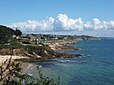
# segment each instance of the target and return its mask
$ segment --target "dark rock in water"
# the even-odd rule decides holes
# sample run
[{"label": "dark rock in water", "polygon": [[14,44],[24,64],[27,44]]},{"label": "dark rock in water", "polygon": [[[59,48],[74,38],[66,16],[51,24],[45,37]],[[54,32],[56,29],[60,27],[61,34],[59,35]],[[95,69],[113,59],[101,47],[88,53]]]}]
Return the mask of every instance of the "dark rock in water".
[{"label": "dark rock in water", "polygon": [[82,55],[80,54],[75,54],[63,53],[56,52],[56,56],[55,54],[56,58],[69,58],[78,57]]},{"label": "dark rock in water", "polygon": [[40,59],[36,58],[25,58],[21,59],[16,59],[16,61],[17,61],[30,62],[30,63],[33,62],[31,63],[38,62],[53,62],[54,60],[53,59],[49,59],[39,58]]}]

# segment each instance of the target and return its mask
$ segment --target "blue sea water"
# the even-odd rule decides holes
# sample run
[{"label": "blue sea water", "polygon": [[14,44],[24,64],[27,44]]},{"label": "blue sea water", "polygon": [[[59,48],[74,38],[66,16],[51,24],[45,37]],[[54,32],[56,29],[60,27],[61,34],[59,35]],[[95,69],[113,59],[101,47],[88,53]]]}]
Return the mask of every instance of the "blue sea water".
[{"label": "blue sea water", "polygon": [[[110,39],[112,38],[108,39],[99,40],[91,41],[81,41],[81,43],[79,44],[74,44],[72,45],[81,48],[81,50],[70,50],[65,52],[74,53],[79,53],[84,55],[79,58],[61,59],[54,59],[57,61],[51,62],[47,62],[37,63],[40,64],[42,66],[41,70],[45,75],[56,79],[59,75],[60,76],[60,80],[61,84],[66,85],[114,85],[114,39]],[[34,70],[30,72],[34,75],[36,75],[36,73]]]}]

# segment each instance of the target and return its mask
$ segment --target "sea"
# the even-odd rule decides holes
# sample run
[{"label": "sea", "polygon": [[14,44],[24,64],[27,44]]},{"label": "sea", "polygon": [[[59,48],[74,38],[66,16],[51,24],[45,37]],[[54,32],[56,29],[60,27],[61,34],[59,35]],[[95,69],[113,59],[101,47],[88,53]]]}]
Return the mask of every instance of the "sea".
[{"label": "sea", "polygon": [[73,44],[70,46],[78,47],[81,49],[79,50],[70,50],[64,51],[66,50],[61,50],[61,52],[64,52],[76,54],[81,54],[83,55],[78,58],[70,58],[62,59],[64,58],[54,59],[54,61],[52,62],[44,62],[36,63],[32,65],[32,69],[29,73],[37,77],[37,73],[35,69],[36,66],[39,65],[40,65],[42,73],[46,76],[47,76],[56,80],[59,76],[60,77],[60,81],[61,85],[114,85],[114,38],[102,38],[102,40],[94,40],[82,41],[78,44]]}]

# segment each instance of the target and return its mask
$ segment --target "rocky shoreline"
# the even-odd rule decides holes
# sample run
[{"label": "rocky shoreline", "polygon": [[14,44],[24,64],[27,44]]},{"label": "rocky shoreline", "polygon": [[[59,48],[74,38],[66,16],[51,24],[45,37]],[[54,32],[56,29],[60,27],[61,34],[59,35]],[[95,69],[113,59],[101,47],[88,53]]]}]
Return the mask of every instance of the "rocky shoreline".
[{"label": "rocky shoreline", "polygon": [[[48,61],[46,62],[50,61],[49,62],[53,60],[55,58],[70,58],[79,57],[83,55],[81,54],[74,54],[59,52],[56,50],[80,50],[80,48],[74,47],[69,45],[72,44],[77,44],[81,42],[78,40],[77,41],[75,40],[76,41],[72,40],[74,41],[68,40],[65,41],[63,40],[58,41],[60,40],[56,41],[50,41],[44,42],[42,46],[27,46],[26,48],[26,46],[22,48],[3,48],[1,49],[0,47],[0,54],[1,56],[7,56],[7,55],[10,56],[17,56],[17,57],[13,59],[18,60],[26,62],[39,62]],[[5,57],[2,59],[2,57],[1,58],[1,60],[5,60],[6,59],[8,58],[6,57],[5,59]],[[22,56],[24,57],[19,57]]]},{"label": "rocky shoreline", "polygon": [[0,54],[1,56],[4,55],[2,56],[6,55],[21,56],[25,56],[21,58],[17,58],[14,60],[18,60],[26,62],[41,62],[45,61],[49,62],[47,61],[52,61],[52,59],[57,58],[69,58],[78,57],[82,55],[80,54],[76,54],[62,53],[55,51],[58,50],[79,50],[79,48],[71,47],[73,46],[69,46],[66,44],[74,44],[78,42],[74,41],[76,42],[72,41],[66,41],[62,42],[58,42],[54,43],[56,42],[51,43],[53,42],[46,44],[45,43],[45,47],[37,47],[39,48],[30,46],[27,48],[11,48],[13,49],[9,48],[6,48],[0,49]]},{"label": "rocky shoreline", "polygon": [[62,41],[53,41],[44,43],[44,44],[49,46],[52,50],[78,50],[80,49],[72,46],[68,46],[71,44],[78,44],[80,42],[78,41],[74,41],[68,40],[70,41],[66,41],[62,40],[64,41],[60,40]]}]

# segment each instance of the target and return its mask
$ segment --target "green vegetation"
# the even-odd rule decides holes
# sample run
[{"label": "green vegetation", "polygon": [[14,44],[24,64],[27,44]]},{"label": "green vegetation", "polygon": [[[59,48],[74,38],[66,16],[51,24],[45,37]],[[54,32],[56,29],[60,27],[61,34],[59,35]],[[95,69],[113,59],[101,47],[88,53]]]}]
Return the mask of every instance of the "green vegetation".
[{"label": "green vegetation", "polygon": [[[35,55],[32,53],[36,53],[38,55],[43,57],[44,58],[51,58],[54,53],[55,52],[48,47],[44,45],[40,46],[24,46],[25,50],[30,54]],[[47,53],[46,54],[46,52],[47,52]]]},{"label": "green vegetation", "polygon": [[22,46],[19,41],[14,39],[12,39],[12,40],[5,44],[0,44],[0,49],[7,48],[15,48],[13,49],[18,48],[23,48],[23,44]]},{"label": "green vegetation", "polygon": [[22,34],[22,32],[20,30],[16,29],[15,32],[16,37],[17,36],[21,36]]},{"label": "green vegetation", "polygon": [[8,27],[0,25],[0,44],[4,44],[8,42],[12,41],[12,39],[13,35],[20,36],[21,36],[22,32],[21,31],[16,29],[17,30],[14,30]]},{"label": "green vegetation", "polygon": [[8,27],[0,25],[0,43],[3,43],[1,44],[8,42],[8,40],[10,40],[12,36],[15,32],[14,30]]},{"label": "green vegetation", "polygon": [[0,85],[59,85],[60,84],[59,80],[61,79],[59,77],[57,81],[56,81],[51,78],[44,76],[41,72],[40,68],[39,67],[37,68],[38,72],[38,78],[34,78],[34,77],[27,74],[28,73],[23,73],[21,68],[20,67],[20,63],[18,62],[13,61],[15,62],[11,62],[11,57],[9,61],[6,60],[0,67]]},{"label": "green vegetation", "polygon": [[22,44],[32,44],[28,41],[23,41]]},{"label": "green vegetation", "polygon": [[18,48],[22,48],[23,46],[19,44],[10,45],[6,45],[0,44],[0,49],[1,49],[5,48],[3,49],[7,48],[11,48],[15,49]]}]

